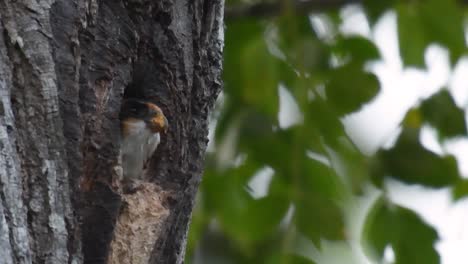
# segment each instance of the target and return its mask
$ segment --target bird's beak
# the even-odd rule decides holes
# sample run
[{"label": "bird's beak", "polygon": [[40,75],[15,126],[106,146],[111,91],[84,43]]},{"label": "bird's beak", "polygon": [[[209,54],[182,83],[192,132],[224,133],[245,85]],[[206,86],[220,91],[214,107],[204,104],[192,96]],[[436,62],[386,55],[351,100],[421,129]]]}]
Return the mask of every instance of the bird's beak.
[{"label": "bird's beak", "polygon": [[163,115],[161,117],[161,115],[157,117],[151,119],[149,123],[151,128],[155,134],[157,132],[163,133],[167,133],[168,127],[169,127],[167,118]]}]

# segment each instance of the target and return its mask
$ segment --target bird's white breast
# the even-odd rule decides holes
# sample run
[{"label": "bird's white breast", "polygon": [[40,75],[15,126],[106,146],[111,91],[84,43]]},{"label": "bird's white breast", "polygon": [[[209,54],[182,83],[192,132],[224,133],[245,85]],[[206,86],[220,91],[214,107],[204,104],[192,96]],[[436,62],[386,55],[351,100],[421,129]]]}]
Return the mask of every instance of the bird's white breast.
[{"label": "bird's white breast", "polygon": [[143,169],[145,164],[155,151],[160,141],[160,137],[159,133],[152,133],[147,127],[144,121],[137,121],[130,124],[127,129],[127,134],[124,138],[122,143],[121,152],[123,173],[124,179],[142,179]]}]

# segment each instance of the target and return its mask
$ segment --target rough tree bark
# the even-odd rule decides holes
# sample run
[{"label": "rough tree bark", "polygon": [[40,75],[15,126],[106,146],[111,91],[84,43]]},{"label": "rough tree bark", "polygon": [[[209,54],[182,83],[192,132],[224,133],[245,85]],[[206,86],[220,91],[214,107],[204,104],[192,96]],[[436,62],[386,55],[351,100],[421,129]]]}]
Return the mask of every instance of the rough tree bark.
[{"label": "rough tree bark", "polygon": [[[200,180],[207,137],[207,119],[221,86],[221,67],[223,39],[223,0],[0,0],[0,126],[0,263],[172,263],[182,263],[188,226],[195,194]],[[164,137],[152,161],[148,174],[151,180],[141,191],[131,195],[119,195],[110,188],[111,179],[121,170],[118,157],[120,140],[118,116],[122,97],[139,97],[155,102],[162,108],[170,123],[169,133]],[[92,179],[93,188],[86,192],[80,189],[80,181]]]}]

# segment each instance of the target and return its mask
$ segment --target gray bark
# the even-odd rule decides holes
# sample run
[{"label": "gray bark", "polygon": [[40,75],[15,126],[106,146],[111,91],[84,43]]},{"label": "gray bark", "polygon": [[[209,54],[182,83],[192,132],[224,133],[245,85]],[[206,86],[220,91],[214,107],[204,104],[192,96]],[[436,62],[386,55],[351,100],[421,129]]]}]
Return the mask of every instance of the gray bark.
[{"label": "gray bark", "polygon": [[[221,70],[223,38],[223,0],[41,0],[0,0],[0,62],[0,263],[182,263],[189,221],[202,170],[208,130],[207,126],[208,114],[214,103],[221,86]],[[123,97],[139,97],[155,102],[162,108],[170,123],[169,133],[162,140],[147,172],[151,182],[136,194],[124,196],[117,193],[111,188],[112,179],[119,170],[120,133],[118,115]],[[85,181],[94,182],[90,191],[82,191],[79,183]]]}]

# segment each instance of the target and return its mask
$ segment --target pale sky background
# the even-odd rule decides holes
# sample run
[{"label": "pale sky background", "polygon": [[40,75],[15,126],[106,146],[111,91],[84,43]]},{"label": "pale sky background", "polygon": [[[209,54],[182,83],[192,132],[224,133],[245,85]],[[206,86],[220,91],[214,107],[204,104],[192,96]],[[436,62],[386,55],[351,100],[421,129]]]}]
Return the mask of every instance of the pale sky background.
[{"label": "pale sky background", "polygon": [[[381,52],[382,60],[368,64],[368,70],[377,74],[382,86],[380,94],[360,111],[342,119],[348,134],[364,154],[373,154],[378,148],[391,146],[399,133],[399,124],[408,110],[443,87],[448,87],[458,106],[466,109],[468,102],[468,58],[462,58],[452,70],[450,66],[447,49],[437,45],[432,45],[425,51],[426,70],[404,68],[399,53],[395,14],[390,12],[385,14],[371,30],[363,12],[357,7],[350,7],[343,10],[342,15],[344,22],[339,29],[343,33],[351,35],[361,35],[374,41]],[[450,189],[428,189],[417,185],[409,186],[389,179],[386,184],[389,195],[394,202],[415,211],[427,222],[437,229],[440,239],[435,246],[441,257],[441,264],[468,264],[468,198],[453,204]],[[301,248],[297,253],[312,257],[320,264],[340,264],[344,263],[373,264],[364,254],[360,245],[362,227],[367,211],[379,195],[378,190],[369,188],[367,196],[350,202],[348,225],[351,239],[349,244],[341,242],[325,242],[321,253],[305,238],[299,240]],[[468,177],[468,138],[455,139],[441,145],[437,142],[435,131],[428,126],[422,129],[421,138],[423,145],[435,153],[449,153],[456,156],[462,177]],[[302,122],[301,113],[290,94],[281,84],[279,88],[280,101],[279,124],[284,128]],[[269,181],[274,173],[270,168],[254,176],[249,185],[253,190],[252,195],[257,198],[267,194]],[[311,16],[313,28],[325,39],[330,38],[329,33],[332,28],[323,15]],[[385,257],[390,264],[393,257],[391,248],[386,248]]]},{"label": "pale sky background", "polygon": [[[433,44],[425,51],[426,70],[404,68],[399,53],[395,13],[389,12],[382,16],[374,27],[370,28],[365,16],[357,6],[351,6],[341,11],[344,22],[338,30],[349,35],[361,35],[374,41],[381,52],[382,60],[369,63],[367,69],[377,75],[382,85],[380,94],[358,112],[350,115],[342,119],[349,136],[362,152],[368,155],[375,153],[379,148],[391,146],[400,132],[399,124],[408,110],[443,87],[448,87],[458,106],[466,109],[468,105],[468,57],[462,59],[451,69],[446,48]],[[428,223],[435,227],[438,232],[440,239],[435,245],[441,257],[441,264],[468,264],[468,198],[453,203],[449,189],[430,189],[415,185],[410,186],[389,179],[386,183],[386,188],[392,201],[415,211]],[[306,238],[299,238],[297,242],[299,249],[296,253],[310,257],[320,264],[374,264],[366,257],[361,246],[362,226],[368,210],[380,194],[377,189],[369,187],[366,196],[350,201],[347,220],[350,242],[323,242],[322,250],[318,251]],[[435,131],[429,127],[424,127],[421,134],[421,140],[424,146],[435,153],[449,153],[455,155],[462,176],[468,178],[468,138],[460,138],[452,140],[441,145],[437,142]],[[302,115],[293,98],[286,88],[280,85],[278,89],[280,100],[280,110],[278,116],[280,127],[285,128],[302,122]],[[264,168],[252,178],[249,184],[252,196],[258,198],[267,195],[270,181],[275,171],[269,168]],[[315,15],[310,17],[314,30],[325,40],[330,39],[330,32],[333,32],[332,23],[327,23],[326,16]],[[225,140],[216,148],[234,150],[235,140]],[[223,160],[232,160],[234,153],[230,151],[218,151],[226,154],[219,158]],[[213,133],[216,122],[212,122],[209,149],[212,150],[214,142]],[[387,248],[385,258],[390,264],[393,257],[392,248]],[[272,45],[269,50],[280,58],[282,53]],[[235,135],[225,137],[235,139]],[[295,208],[290,208],[291,213]]]},{"label": "pale sky background", "polygon": [[[396,16],[393,12],[385,14],[371,30],[363,13],[357,7],[351,7],[344,10],[342,14],[345,19],[339,30],[348,34],[358,34],[374,40],[381,52],[383,60],[369,65],[369,70],[377,75],[382,85],[382,90],[378,97],[359,112],[343,119],[349,135],[364,153],[374,153],[380,146],[391,143],[399,132],[398,126],[407,110],[419,102],[422,98],[426,98],[444,87],[448,87],[455,99],[457,105],[466,109],[468,101],[468,59],[464,58],[451,70],[447,50],[440,46],[432,45],[426,50],[425,59],[427,66],[427,71],[412,69],[404,69],[399,54],[396,24]],[[392,201],[414,210],[420,214],[422,218],[436,228],[439,234],[440,241],[436,243],[436,248],[439,252],[442,264],[468,264],[468,200],[463,200],[453,203],[449,189],[432,190],[418,186],[409,186],[393,181],[388,181],[387,185]],[[435,132],[429,128],[424,128],[421,137],[423,145],[437,153],[450,153],[456,156],[461,173],[464,177],[468,177],[468,142],[467,138],[453,140],[441,146],[437,142]],[[369,206],[370,201],[357,201],[357,205],[365,212],[365,208]],[[359,263],[366,263],[360,253],[355,253]],[[386,253],[388,260],[392,259],[392,254],[390,248]],[[371,201],[376,194],[371,191],[369,196]],[[323,264],[335,262],[324,260]],[[355,219],[357,223],[362,215]]]}]

